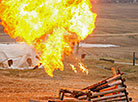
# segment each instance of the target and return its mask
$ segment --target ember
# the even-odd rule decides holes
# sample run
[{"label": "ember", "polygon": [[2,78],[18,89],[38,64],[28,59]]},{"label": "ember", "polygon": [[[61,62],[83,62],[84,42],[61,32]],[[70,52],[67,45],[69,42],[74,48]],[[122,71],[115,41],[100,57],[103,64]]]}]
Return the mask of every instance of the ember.
[{"label": "ember", "polygon": [[[24,41],[34,49],[36,50],[36,52],[40,58],[40,63],[45,67],[46,73],[52,77],[53,77],[53,72],[55,69],[59,69],[62,71],[64,70],[63,59],[64,59],[64,55],[69,55],[72,51],[72,43],[74,40],[80,42],[78,41],[83,40],[90,34],[91,34],[95,27],[95,22],[96,14],[91,11],[92,6],[89,0],[36,0],[0,0],[0,15],[1,23],[5,28],[5,32],[6,32],[12,37],[10,38],[15,38],[19,41]],[[70,39],[74,36],[76,36],[75,39]]]}]

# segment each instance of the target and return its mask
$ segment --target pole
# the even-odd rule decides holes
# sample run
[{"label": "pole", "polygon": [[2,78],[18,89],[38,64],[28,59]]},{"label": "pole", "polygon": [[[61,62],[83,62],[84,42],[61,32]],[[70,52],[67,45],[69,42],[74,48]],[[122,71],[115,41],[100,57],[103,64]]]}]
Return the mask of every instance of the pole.
[{"label": "pole", "polygon": [[77,55],[79,52],[79,43],[76,41],[74,45],[74,52],[73,53]]},{"label": "pole", "polygon": [[133,52],[133,66],[135,66],[135,52]]}]

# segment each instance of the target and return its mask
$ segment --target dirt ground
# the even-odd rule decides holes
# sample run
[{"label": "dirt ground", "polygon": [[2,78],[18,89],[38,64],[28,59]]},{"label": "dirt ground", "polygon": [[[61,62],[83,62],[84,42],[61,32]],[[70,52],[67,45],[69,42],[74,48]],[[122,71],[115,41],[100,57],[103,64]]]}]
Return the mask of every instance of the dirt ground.
[{"label": "dirt ground", "polygon": [[[66,65],[64,72],[58,71],[58,70],[54,72],[54,77],[52,78],[45,73],[44,69],[28,70],[20,70],[4,69],[0,69],[0,102],[27,102],[31,99],[39,99],[43,100],[47,97],[57,97],[60,88],[65,88],[80,89],[104,79],[112,75],[111,68],[113,67],[117,67],[126,74],[122,76],[126,78],[125,84],[127,85],[127,89],[130,98],[131,96],[134,102],[138,102],[138,66],[127,65],[123,64],[117,64],[108,62],[100,61],[99,58],[105,58],[114,60],[120,62],[132,62],[132,53],[136,51],[136,56],[138,59],[138,34],[134,34],[126,35],[124,34],[131,33],[138,33],[138,28],[137,30],[138,24],[138,14],[138,8],[137,4],[132,5],[126,4],[117,4],[119,5],[113,4],[111,5],[107,4],[102,5],[96,5],[94,9],[99,15],[97,21],[96,26],[97,24],[96,30],[93,32],[96,34],[102,34],[105,36],[95,36],[91,35],[83,42],[87,43],[98,44],[113,44],[118,45],[121,47],[109,48],[79,48],[79,56],[85,53],[86,57],[83,62],[87,67],[90,73],[87,75],[81,72],[75,73],[68,67]],[[3,33],[0,37],[0,42],[11,42],[15,41],[6,36]],[[65,58],[65,66],[68,61],[67,62]],[[111,34],[114,33],[113,35],[105,35],[107,34]],[[135,61],[138,63],[138,60]]]},{"label": "dirt ground", "polygon": [[[19,101],[23,102],[27,102],[31,99],[44,100],[48,97],[58,97],[58,95],[59,89],[64,87],[65,88],[76,89],[80,89],[85,87],[110,76],[112,75],[111,71],[98,67],[101,66],[97,64],[94,68],[94,66],[89,68],[89,75],[85,75],[85,74],[80,72],[76,74],[77,73],[75,73],[69,69],[68,69],[63,72],[56,71],[54,77],[55,78],[50,78],[50,77],[46,75],[43,69],[38,69],[33,71],[27,70],[23,71],[13,70],[0,70],[0,94],[0,102],[19,102]],[[134,76],[132,71],[126,74],[128,75],[123,76],[127,79],[126,80],[127,90],[129,94],[130,95],[128,96],[133,98],[133,102],[137,102],[138,100],[138,84],[137,80],[138,80],[137,76]],[[138,73],[138,71],[136,68],[135,69]]]},{"label": "dirt ground", "polygon": [[[89,74],[87,75],[81,72],[75,73],[67,66],[67,63],[72,63],[72,56],[69,60],[65,59],[65,69],[63,72],[59,71],[58,70],[54,72],[54,77],[52,78],[47,75],[44,70],[45,69],[27,70],[23,70],[1,69],[0,72],[0,102],[26,102],[31,99],[39,99],[43,100],[47,97],[58,97],[58,93],[60,88],[63,88],[80,89],[104,79],[110,76],[112,76],[112,71],[110,70],[112,67],[116,67],[120,68],[121,71],[125,73],[123,77],[127,79],[126,80],[125,84],[127,85],[127,90],[129,94],[130,95],[128,96],[133,98],[133,102],[137,102],[138,100],[138,66],[127,65],[123,64],[115,64],[108,62],[101,61],[98,59],[103,58],[112,59],[116,61],[125,62],[132,62],[132,52],[134,51],[138,51],[137,43],[138,39],[137,41],[138,35],[137,37],[136,35],[132,37],[128,36],[118,36],[114,37],[110,36],[102,37],[97,37],[91,36],[87,38],[84,42],[86,43],[90,43],[111,44],[115,44],[120,46],[121,47],[111,48],[80,48],[79,51],[79,56],[85,53],[86,57],[84,61],[83,60],[84,63],[87,67],[89,71]],[[138,57],[138,52],[136,52],[136,57]],[[132,43],[127,43],[130,42]]]}]

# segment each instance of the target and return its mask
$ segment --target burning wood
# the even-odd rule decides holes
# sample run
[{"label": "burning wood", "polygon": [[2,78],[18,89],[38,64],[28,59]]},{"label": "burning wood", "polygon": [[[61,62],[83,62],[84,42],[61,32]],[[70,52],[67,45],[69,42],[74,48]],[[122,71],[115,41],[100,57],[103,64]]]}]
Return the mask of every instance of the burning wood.
[{"label": "burning wood", "polygon": [[67,89],[61,89],[59,93],[59,99],[62,100],[64,99],[64,95],[66,97],[71,97],[78,100],[85,100],[94,102],[101,101],[108,102],[119,101],[124,102],[128,102],[132,100],[131,98],[128,98],[128,94],[126,90],[126,85],[124,83],[125,79],[122,78],[123,73],[121,73],[119,69],[112,68],[113,74],[113,76],[104,80],[101,81],[95,84],[89,86],[85,88],[76,91],[74,90],[71,91]]},{"label": "burning wood", "polygon": [[121,94],[117,94],[106,96],[105,96],[98,98],[91,99],[91,101],[97,101],[109,99],[120,97],[124,97],[126,95],[123,93],[119,93]]},{"label": "burning wood", "polygon": [[90,90],[91,90],[91,91],[97,87],[107,83],[115,80],[120,78],[122,74],[119,74],[117,75],[104,80],[92,85],[82,89],[83,90],[87,90],[85,89]]}]

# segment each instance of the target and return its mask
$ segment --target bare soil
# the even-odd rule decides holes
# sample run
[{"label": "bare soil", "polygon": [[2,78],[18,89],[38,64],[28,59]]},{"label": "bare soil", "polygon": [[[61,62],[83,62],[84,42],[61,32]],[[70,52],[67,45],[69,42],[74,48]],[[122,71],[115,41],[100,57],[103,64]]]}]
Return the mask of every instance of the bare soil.
[{"label": "bare soil", "polygon": [[[84,42],[86,43],[105,44],[116,44],[120,46],[121,47],[111,48],[80,48],[78,57],[85,53],[86,57],[83,62],[87,67],[89,71],[89,74],[87,75],[79,71],[78,73],[74,73],[68,65],[70,63],[76,63],[78,62],[74,60],[74,56],[71,56],[69,59],[65,58],[65,70],[62,72],[58,70],[57,69],[54,73],[54,77],[52,78],[47,75],[44,70],[45,69],[27,70],[23,70],[1,69],[0,72],[0,102],[20,102],[18,101],[26,102],[31,99],[44,100],[48,97],[58,97],[58,93],[60,88],[64,88],[79,89],[86,87],[89,85],[93,84],[110,76],[112,76],[112,73],[111,68],[114,67],[118,67],[121,71],[125,73],[123,77],[127,79],[126,80],[125,84],[127,85],[127,90],[129,94],[130,95],[128,96],[133,98],[133,102],[137,102],[138,100],[138,67],[136,66],[121,64],[112,63],[98,60],[101,58],[105,58],[110,59],[117,61],[124,62],[132,62],[132,52],[136,51],[136,57],[138,57],[138,49],[137,44],[138,40],[137,39],[138,37],[136,36],[131,37],[127,35],[128,36],[117,36],[111,37],[113,36],[97,37],[91,36],[87,38]],[[137,60],[136,63],[138,62]]]},{"label": "bare soil", "polygon": [[[87,59],[85,63],[93,64],[88,66],[89,72],[88,76],[81,72],[77,73],[75,73],[69,69],[69,68],[62,72],[58,71],[55,71],[54,76],[54,78],[52,78],[46,75],[45,71],[43,69],[31,70],[26,70],[22,71],[16,70],[0,70],[0,95],[0,102],[19,102],[19,101],[23,102],[27,102],[31,99],[44,100],[48,97],[58,97],[58,93],[60,88],[80,89],[81,89],[87,86],[95,83],[112,75],[112,74],[111,70],[104,69],[104,67],[106,67],[110,69],[112,65],[110,63],[95,61],[97,60],[89,60]],[[138,80],[138,69],[134,67],[121,65],[119,67],[125,74],[124,76],[126,79],[127,90],[129,94],[130,95],[128,96],[133,98],[133,102],[137,102],[138,100]],[[88,61],[94,61],[92,62],[86,62]]]}]

